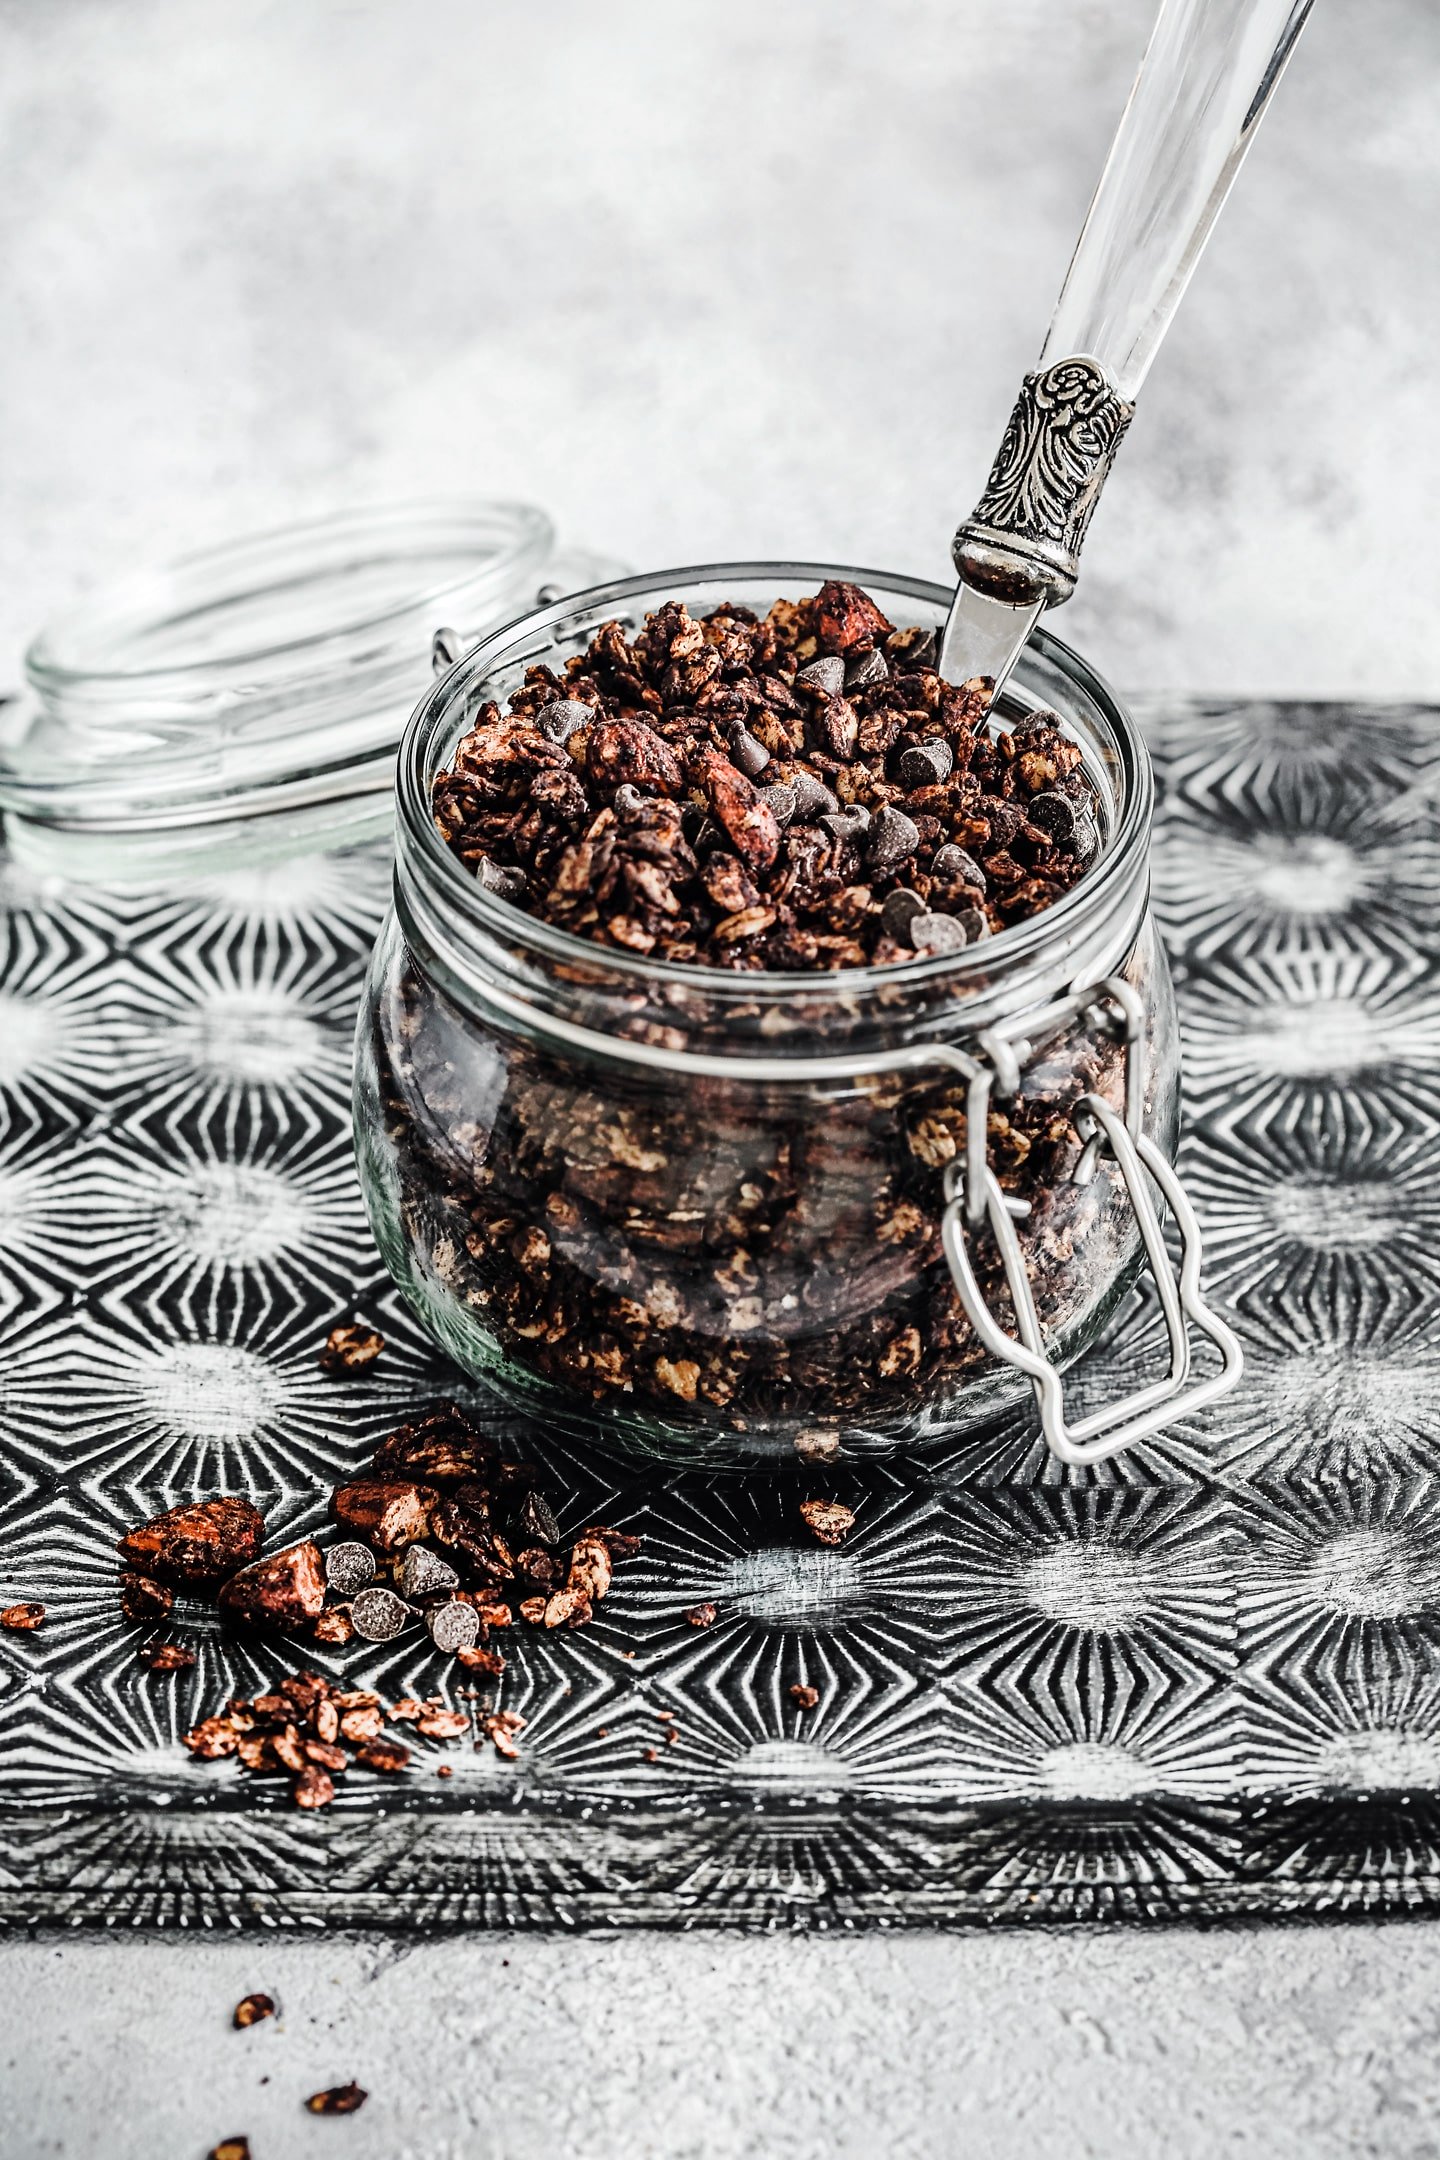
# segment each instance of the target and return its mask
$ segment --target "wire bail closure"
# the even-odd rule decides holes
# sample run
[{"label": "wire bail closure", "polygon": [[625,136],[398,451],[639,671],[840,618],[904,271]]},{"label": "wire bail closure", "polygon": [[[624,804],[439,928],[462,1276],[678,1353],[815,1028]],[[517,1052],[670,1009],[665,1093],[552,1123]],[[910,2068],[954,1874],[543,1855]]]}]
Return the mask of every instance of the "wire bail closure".
[{"label": "wire bail closure", "polygon": [[[941,1239],[968,1320],[987,1350],[1031,1380],[1046,1443],[1059,1460],[1074,1467],[1098,1463],[1233,1389],[1243,1372],[1243,1351],[1233,1331],[1206,1305],[1200,1290],[1201,1233],[1195,1211],[1169,1162],[1142,1130],[1145,1074],[1143,1006],[1134,987],[1113,975],[1024,1018],[1028,1040],[994,1028],[981,1035],[968,1087],[966,1154],[946,1167]],[[1112,1157],[1131,1202],[1166,1324],[1171,1362],[1165,1376],[1071,1425],[1066,1419],[1063,1381],[1047,1351],[1016,1227],[1030,1206],[1004,1193],[988,1157],[988,1115],[991,1097],[1016,1095],[1033,1040],[1083,1016],[1122,1043],[1126,1051],[1123,1116],[1097,1094],[1083,1096],[1071,1115],[1083,1147],[1072,1181],[1089,1184],[1104,1153]],[[999,1252],[1016,1319],[1018,1336],[1004,1330],[985,1300],[971,1258],[971,1244],[986,1224]],[[1220,1370],[1190,1387],[1191,1327],[1220,1352]],[[1173,1269],[1150,1186],[1155,1186],[1176,1224],[1181,1244],[1179,1271]]]}]

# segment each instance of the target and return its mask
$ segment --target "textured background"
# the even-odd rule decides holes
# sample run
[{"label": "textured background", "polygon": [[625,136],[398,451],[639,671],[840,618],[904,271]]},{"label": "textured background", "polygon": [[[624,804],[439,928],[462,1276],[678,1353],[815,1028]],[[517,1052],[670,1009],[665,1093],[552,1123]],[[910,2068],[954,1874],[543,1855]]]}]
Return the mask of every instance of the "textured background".
[{"label": "textured background", "polygon": [[[1043,325],[1150,11],[1147,0],[711,0],[391,5],[0,0],[0,443],[0,687],[14,678],[24,637],[86,581],[128,561],[352,498],[446,488],[533,496],[576,538],[644,563],[791,550],[938,574]],[[198,2155],[225,2129],[250,2128],[259,2160],[343,2144],[352,2160],[586,2147],[595,2154],[894,2153],[1433,2153],[1435,1935],[1359,1930],[1263,1936],[843,1943],[387,1946],[14,1945],[5,1950],[7,2153],[87,2152]],[[1065,627],[1122,686],[1434,696],[1440,672],[1428,514],[1437,478],[1429,406],[1437,334],[1440,22],[1428,0],[1326,0],[1148,389]],[[368,2114],[341,2128],[296,2117],[295,2094],[355,2074],[377,2092]],[[245,1987],[276,1985],[287,2031],[231,2036],[224,2014]]]}]

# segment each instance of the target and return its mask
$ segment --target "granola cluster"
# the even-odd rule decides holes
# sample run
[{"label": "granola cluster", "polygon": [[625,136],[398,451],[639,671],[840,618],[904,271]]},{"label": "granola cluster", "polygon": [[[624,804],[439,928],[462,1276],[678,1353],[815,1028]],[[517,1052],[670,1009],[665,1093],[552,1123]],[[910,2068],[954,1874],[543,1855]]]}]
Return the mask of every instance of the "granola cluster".
[{"label": "granola cluster", "polygon": [[951,687],[936,673],[934,633],[894,628],[860,588],[832,581],[811,599],[777,603],[762,621],[746,608],[725,605],[698,622],[676,601],[650,615],[632,643],[612,621],[560,673],[533,665],[503,711],[488,703],[433,790],[436,822],[447,843],[485,886],[517,907],[585,938],[659,960],[734,970],[796,971],[880,966],[960,949],[1049,906],[1080,876],[1099,845],[1095,800],[1078,748],[1042,713],[1012,734],[987,731],[988,680]]}]

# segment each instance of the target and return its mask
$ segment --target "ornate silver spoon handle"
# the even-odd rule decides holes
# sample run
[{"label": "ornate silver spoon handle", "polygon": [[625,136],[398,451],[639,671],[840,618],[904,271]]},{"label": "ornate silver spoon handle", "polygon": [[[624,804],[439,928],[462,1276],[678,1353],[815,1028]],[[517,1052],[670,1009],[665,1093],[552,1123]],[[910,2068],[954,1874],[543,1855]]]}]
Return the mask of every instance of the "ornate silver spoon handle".
[{"label": "ornate silver spoon handle", "polygon": [[1085,532],[1142,384],[1310,10],[1312,0],[1164,0],[1080,235],[1037,368],[1025,378],[986,488],[954,539],[953,555],[960,582],[941,646],[941,672],[953,681],[984,674],[1002,683],[1042,609],[1070,597]]}]

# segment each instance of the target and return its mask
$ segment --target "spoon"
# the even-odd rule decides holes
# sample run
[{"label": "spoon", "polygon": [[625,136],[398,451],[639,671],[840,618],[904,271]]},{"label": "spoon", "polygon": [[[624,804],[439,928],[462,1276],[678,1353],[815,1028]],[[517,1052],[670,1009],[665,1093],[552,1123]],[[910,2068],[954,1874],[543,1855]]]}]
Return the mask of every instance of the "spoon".
[{"label": "spoon", "polygon": [[1073,255],[1037,367],[1026,376],[981,500],[956,533],[952,553],[960,580],[940,644],[939,672],[952,683],[988,676],[998,694],[1041,612],[1071,596],[1085,532],[1148,371],[1309,13],[1312,0],[1164,0]]}]

